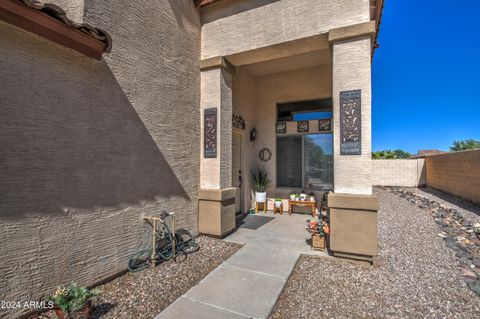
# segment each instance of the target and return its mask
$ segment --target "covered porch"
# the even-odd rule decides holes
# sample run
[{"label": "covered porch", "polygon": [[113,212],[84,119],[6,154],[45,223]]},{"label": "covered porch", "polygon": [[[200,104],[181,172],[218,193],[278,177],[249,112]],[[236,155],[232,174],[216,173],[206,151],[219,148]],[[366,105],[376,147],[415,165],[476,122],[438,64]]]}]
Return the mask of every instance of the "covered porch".
[{"label": "covered porch", "polygon": [[[289,211],[288,194],[304,192],[315,197],[317,204],[326,190],[343,197],[337,203],[342,210],[376,210],[372,199],[371,172],[371,70],[372,38],[375,33],[375,24],[371,22],[332,30],[327,33],[224,56],[201,60],[201,154],[199,208],[199,229],[201,233],[223,236],[235,229],[235,213],[247,213],[255,204],[251,172],[255,168],[261,167],[265,169],[271,182],[267,191],[267,210],[272,211],[275,198],[283,199],[283,212]],[[308,208],[295,208],[293,212],[309,212]],[[376,223],[371,235],[376,237]]]}]

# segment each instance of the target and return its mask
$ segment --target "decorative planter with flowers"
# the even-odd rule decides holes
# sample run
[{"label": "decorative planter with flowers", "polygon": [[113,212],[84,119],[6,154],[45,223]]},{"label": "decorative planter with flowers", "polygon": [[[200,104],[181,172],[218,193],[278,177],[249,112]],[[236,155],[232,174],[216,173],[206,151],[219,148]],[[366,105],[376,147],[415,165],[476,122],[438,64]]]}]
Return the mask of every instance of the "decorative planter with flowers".
[{"label": "decorative planter with flowers", "polygon": [[55,293],[47,298],[50,301],[54,303],[54,311],[57,317],[60,319],[74,318],[85,319],[89,318],[92,302],[96,298],[100,295],[100,291],[96,289],[92,290],[82,287],[75,283],[72,283],[67,286],[60,286],[56,288]]},{"label": "decorative planter with flowers", "polygon": [[321,220],[317,217],[307,220],[307,229],[311,235],[312,247],[313,250],[325,250],[325,235],[329,234],[330,230],[328,225],[326,221]]},{"label": "decorative planter with flowers", "polygon": [[302,189],[302,191],[299,196],[300,196],[300,200],[305,201],[307,199],[307,195]]}]

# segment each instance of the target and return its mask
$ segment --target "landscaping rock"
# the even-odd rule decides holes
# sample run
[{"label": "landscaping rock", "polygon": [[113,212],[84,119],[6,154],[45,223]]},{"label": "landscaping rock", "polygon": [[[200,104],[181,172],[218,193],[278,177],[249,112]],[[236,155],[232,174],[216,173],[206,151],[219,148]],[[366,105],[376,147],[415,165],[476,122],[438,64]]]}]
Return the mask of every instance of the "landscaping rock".
[{"label": "landscaping rock", "polygon": [[[352,264],[338,259],[301,256],[296,265],[271,315],[271,319],[296,318],[448,318],[479,318],[480,310],[480,298],[474,291],[478,278],[469,277],[469,290],[462,274],[462,269],[477,272],[469,269],[471,262],[467,262],[461,269],[458,265],[458,260],[447,244],[437,235],[442,233],[431,217],[425,213],[425,209],[417,208],[409,202],[382,190],[374,189],[380,199],[380,209],[378,213],[379,251],[381,262],[372,266]],[[454,237],[461,234],[448,235],[453,241],[453,247],[457,247]],[[442,230],[449,233],[450,227]],[[464,254],[463,250],[459,249],[460,253]]]},{"label": "landscaping rock", "polygon": [[[480,223],[469,219],[457,209],[431,199],[427,196],[420,195],[411,191],[396,187],[383,187],[383,189],[389,192],[407,200],[419,208],[429,213],[434,219],[436,224],[442,229],[442,233],[437,233],[437,236],[443,238],[447,244],[455,253],[458,258],[460,267],[480,267],[480,260],[474,260],[474,256],[480,256]],[[471,274],[471,269],[467,269]]]}]

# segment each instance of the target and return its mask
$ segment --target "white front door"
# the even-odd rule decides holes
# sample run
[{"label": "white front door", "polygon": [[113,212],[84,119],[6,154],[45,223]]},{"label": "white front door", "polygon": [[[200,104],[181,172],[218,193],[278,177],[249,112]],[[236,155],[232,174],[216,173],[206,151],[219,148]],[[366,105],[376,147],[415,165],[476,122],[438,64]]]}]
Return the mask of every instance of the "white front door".
[{"label": "white front door", "polygon": [[238,214],[238,212],[244,212],[244,200],[243,198],[244,194],[243,190],[242,153],[242,134],[237,132],[233,132],[232,137],[233,137],[232,144],[232,187],[236,187],[237,189],[235,204],[235,210]]}]

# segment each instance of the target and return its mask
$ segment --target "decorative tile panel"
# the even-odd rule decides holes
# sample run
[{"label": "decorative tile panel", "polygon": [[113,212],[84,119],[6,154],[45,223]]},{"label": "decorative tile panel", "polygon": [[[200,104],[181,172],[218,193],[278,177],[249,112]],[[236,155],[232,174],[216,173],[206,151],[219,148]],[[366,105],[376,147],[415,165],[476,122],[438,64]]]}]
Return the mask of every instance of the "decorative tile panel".
[{"label": "decorative tile panel", "polygon": [[217,108],[211,108],[209,109],[205,109],[204,114],[204,158],[217,158]]},{"label": "decorative tile panel", "polygon": [[283,134],[287,133],[287,123],[285,122],[277,122],[276,125],[276,133],[279,134]]},{"label": "decorative tile panel", "polygon": [[322,132],[326,132],[331,131],[331,119],[320,119],[318,122],[318,131]]},{"label": "decorative tile panel", "polygon": [[297,132],[309,132],[309,121],[298,121],[297,124]]},{"label": "decorative tile panel", "polygon": [[361,90],[354,90],[352,91],[346,91],[340,92],[340,155],[361,155]]},{"label": "decorative tile panel", "polygon": [[232,115],[232,125],[235,129],[236,128],[244,130],[246,126],[245,120],[244,120],[242,116]]}]

